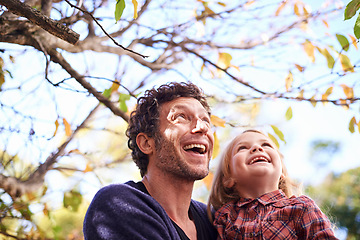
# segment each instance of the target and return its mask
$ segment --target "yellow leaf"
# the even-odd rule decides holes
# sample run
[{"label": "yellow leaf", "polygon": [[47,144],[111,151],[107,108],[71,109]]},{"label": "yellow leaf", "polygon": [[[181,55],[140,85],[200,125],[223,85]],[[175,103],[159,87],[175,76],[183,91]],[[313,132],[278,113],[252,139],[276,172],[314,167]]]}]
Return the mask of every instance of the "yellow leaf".
[{"label": "yellow leaf", "polygon": [[132,0],[132,2],[134,6],[134,18],[135,20],[138,16],[137,10],[138,4],[137,0]]},{"label": "yellow leaf", "polygon": [[329,28],[328,22],[327,21],[323,19],[322,21],[327,28]]},{"label": "yellow leaf", "polygon": [[349,34],[349,36],[351,39],[351,41],[355,48],[358,50],[357,41],[357,39],[353,36]]},{"label": "yellow leaf", "polygon": [[71,153],[82,154],[79,149],[73,149],[69,151],[69,155]]},{"label": "yellow leaf", "polygon": [[244,7],[247,7],[253,4],[254,2],[255,4],[255,0],[251,0],[253,1],[247,1],[244,5]]},{"label": "yellow leaf", "polygon": [[113,85],[109,88],[111,89],[111,93],[116,92],[119,88],[120,85],[118,80],[116,80],[111,84]]},{"label": "yellow leaf", "polygon": [[335,63],[335,61],[331,54],[329,52],[326,48],[322,49],[318,47],[316,49],[326,58],[328,66],[328,68],[332,69]]},{"label": "yellow leaf", "polygon": [[316,107],[317,102],[315,100],[315,95],[311,97],[310,101],[314,108],[315,107]]},{"label": "yellow leaf", "polygon": [[200,73],[201,75],[205,67],[205,63],[203,63],[200,70]]},{"label": "yellow leaf", "polygon": [[55,136],[58,130],[59,125],[58,118],[55,122],[55,127],[56,127],[54,132],[53,137]]},{"label": "yellow leaf", "polygon": [[236,66],[231,64],[230,67],[232,67],[239,71],[240,73],[240,67]]},{"label": "yellow leaf", "polygon": [[224,69],[226,69],[230,66],[232,58],[232,57],[229,53],[225,53],[221,52],[220,54],[219,52],[218,66]]},{"label": "yellow leaf", "polygon": [[304,4],[303,8],[303,12],[305,17],[308,17],[309,16],[309,12]]},{"label": "yellow leaf", "polygon": [[354,72],[354,67],[351,63],[349,58],[345,55],[344,54],[340,54],[340,60],[342,67],[343,71],[348,72],[346,71]]},{"label": "yellow leaf", "polygon": [[300,12],[299,11],[298,5],[296,2],[294,5],[294,12],[297,16],[301,16]]},{"label": "yellow leaf", "polygon": [[67,137],[71,136],[72,132],[71,126],[70,125],[66,119],[64,117],[63,119],[63,123],[65,127],[65,132],[66,136],[69,136]]},{"label": "yellow leaf", "polygon": [[93,171],[93,168],[89,165],[91,164],[87,163],[86,167],[83,171],[84,173]]},{"label": "yellow leaf", "polygon": [[226,7],[226,4],[222,2],[219,2],[218,0],[217,4],[221,6]]},{"label": "yellow leaf", "polygon": [[329,87],[326,91],[325,93],[327,96],[331,95],[333,91],[333,87]]},{"label": "yellow leaf", "polygon": [[211,115],[211,122],[214,126],[219,127],[225,127],[225,125],[226,121],[214,115]]},{"label": "yellow leaf", "polygon": [[275,13],[275,16],[278,16],[285,6],[287,2],[288,1],[282,1],[282,2],[278,8]]},{"label": "yellow leaf", "polygon": [[274,125],[271,125],[272,128],[275,133],[279,138],[281,140],[285,143],[286,143],[284,136],[284,135],[280,129]]},{"label": "yellow leaf", "polygon": [[306,40],[304,44],[303,42],[304,49],[306,53],[312,62],[315,62],[315,57],[314,53],[315,47],[310,41]]},{"label": "yellow leaf", "polygon": [[323,95],[322,93],[322,100],[324,100],[323,105],[324,103],[324,106],[327,102],[325,100],[328,100],[328,96],[332,94],[333,90],[333,87],[329,87]]},{"label": "yellow leaf", "polygon": [[358,131],[360,134],[360,120],[357,125],[358,127]]},{"label": "yellow leaf", "polygon": [[349,124],[349,130],[352,134],[353,133],[355,132],[355,128],[354,125],[356,124],[356,120],[354,116],[350,121]]},{"label": "yellow leaf", "polygon": [[30,192],[25,194],[27,195],[26,196],[29,201],[31,201],[35,199],[36,199],[36,197],[34,193]]},{"label": "yellow leaf", "polygon": [[216,13],[214,11],[210,9],[207,5],[204,5],[205,11],[206,14],[209,15],[213,15]]},{"label": "yellow leaf", "polygon": [[210,173],[202,180],[204,183],[207,189],[210,190],[212,185],[214,174],[212,172],[208,172]]},{"label": "yellow leaf", "polygon": [[346,111],[347,110],[349,109],[349,104],[348,106],[347,100],[343,99],[340,99],[340,103]]},{"label": "yellow leaf", "polygon": [[293,79],[293,75],[291,71],[289,71],[289,73],[286,78],[285,81],[285,83],[286,91],[289,92],[292,85]]},{"label": "yellow leaf", "polygon": [[290,120],[291,119],[293,115],[292,109],[293,108],[289,107],[286,112],[285,116],[286,120]]},{"label": "yellow leaf", "polygon": [[295,64],[295,67],[301,72],[303,72],[305,68],[297,64]]},{"label": "yellow leaf", "polygon": [[43,210],[43,214],[48,217],[49,217],[49,210],[46,203],[45,202]]},{"label": "yellow leaf", "polygon": [[212,158],[214,159],[216,158],[220,151],[220,147],[219,140],[218,140],[216,132],[214,132],[214,142],[213,151]]},{"label": "yellow leaf", "polygon": [[279,142],[277,140],[272,134],[268,133],[269,138],[272,140],[277,147],[278,148],[280,148]]},{"label": "yellow leaf", "polygon": [[304,89],[302,89],[299,93],[298,98],[300,98],[301,101],[304,97]]},{"label": "yellow leaf", "polygon": [[354,98],[354,93],[353,88],[350,87],[345,84],[343,84],[339,85],[343,88],[344,93],[348,99],[350,99]]}]

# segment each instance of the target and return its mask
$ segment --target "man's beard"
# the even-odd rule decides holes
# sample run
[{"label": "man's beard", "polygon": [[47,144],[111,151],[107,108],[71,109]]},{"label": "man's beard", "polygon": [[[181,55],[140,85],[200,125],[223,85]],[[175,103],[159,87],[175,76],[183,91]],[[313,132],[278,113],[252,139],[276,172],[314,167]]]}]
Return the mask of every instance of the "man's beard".
[{"label": "man's beard", "polygon": [[191,167],[183,158],[182,160],[173,143],[164,137],[160,134],[155,135],[156,141],[156,154],[157,166],[162,169],[166,172],[174,175],[180,178],[193,181],[202,179],[208,175],[209,171],[209,166],[207,165],[205,169],[203,168],[197,168]]}]

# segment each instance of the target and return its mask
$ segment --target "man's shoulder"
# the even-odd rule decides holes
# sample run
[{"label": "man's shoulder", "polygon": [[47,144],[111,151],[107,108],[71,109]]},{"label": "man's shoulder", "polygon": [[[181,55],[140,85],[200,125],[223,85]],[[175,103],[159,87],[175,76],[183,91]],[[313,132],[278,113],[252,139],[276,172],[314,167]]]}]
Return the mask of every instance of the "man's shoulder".
[{"label": "man's shoulder", "polygon": [[151,198],[142,188],[140,183],[136,183],[132,181],[128,181],[130,182],[115,184],[111,184],[101,188],[95,195],[92,201],[93,203],[96,202],[101,202],[103,201],[110,202],[114,201],[119,202],[124,201],[128,202],[131,201],[131,202],[143,199],[147,199]]},{"label": "man's shoulder", "polygon": [[136,186],[137,183],[133,182],[134,181],[130,181],[125,183],[112,184],[105,186],[100,189],[99,190],[96,195],[108,195],[115,194],[121,192],[132,192],[138,190],[138,189]]},{"label": "man's shoulder", "polygon": [[[84,233],[85,239],[172,239],[170,236],[177,232],[174,229],[168,230],[173,227],[171,221],[159,204],[148,194],[141,189],[141,183],[128,182],[124,184],[112,184],[104,187],[99,190],[93,199],[87,211],[84,221]],[[161,237],[161,234],[165,234],[165,237]],[[160,231],[155,231],[155,229],[160,229]],[[140,229],[138,226],[142,226]],[[144,236],[150,236],[146,238]]]}]

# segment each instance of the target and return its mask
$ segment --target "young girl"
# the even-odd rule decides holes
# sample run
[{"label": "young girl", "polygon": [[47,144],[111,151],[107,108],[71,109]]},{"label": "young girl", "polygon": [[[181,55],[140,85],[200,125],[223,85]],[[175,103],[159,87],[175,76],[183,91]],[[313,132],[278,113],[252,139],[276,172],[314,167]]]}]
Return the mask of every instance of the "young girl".
[{"label": "young girl", "polygon": [[241,239],[336,239],[329,220],[312,199],[303,195],[298,197],[292,196],[291,190],[295,186],[289,178],[282,159],[282,155],[274,143],[262,132],[255,130],[247,130],[235,138],[228,146],[220,162],[209,198],[208,210],[211,217],[211,212],[215,211],[214,224],[219,234],[218,239],[226,239],[230,240]]}]

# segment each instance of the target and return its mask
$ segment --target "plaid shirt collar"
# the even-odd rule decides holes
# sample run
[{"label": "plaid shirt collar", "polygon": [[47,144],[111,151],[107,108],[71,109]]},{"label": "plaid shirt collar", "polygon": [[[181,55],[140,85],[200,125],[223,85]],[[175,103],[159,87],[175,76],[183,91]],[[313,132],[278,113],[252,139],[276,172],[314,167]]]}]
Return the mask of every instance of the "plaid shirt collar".
[{"label": "plaid shirt collar", "polygon": [[257,198],[253,199],[254,198],[241,198],[237,201],[236,208],[241,208],[246,205],[251,203],[253,204],[257,202],[265,206],[266,205],[276,202],[281,199],[287,198],[283,191],[279,189],[268,193],[266,193]]}]

